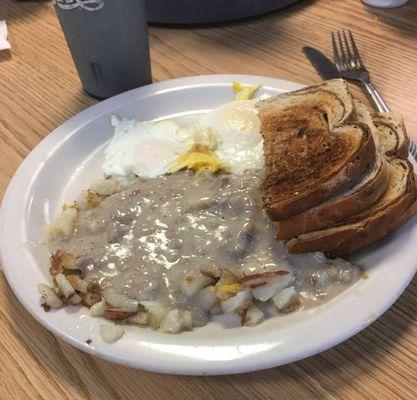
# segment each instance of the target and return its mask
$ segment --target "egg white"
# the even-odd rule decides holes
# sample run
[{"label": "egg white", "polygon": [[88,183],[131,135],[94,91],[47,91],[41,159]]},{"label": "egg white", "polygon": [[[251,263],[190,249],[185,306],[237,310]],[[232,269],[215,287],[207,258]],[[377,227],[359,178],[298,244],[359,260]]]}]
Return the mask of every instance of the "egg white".
[{"label": "egg white", "polygon": [[111,122],[115,129],[114,136],[105,151],[105,161],[103,165],[103,170],[106,175],[115,175],[128,176],[135,175],[145,178],[152,178],[164,174],[168,171],[168,166],[177,160],[179,156],[189,150],[192,144],[191,132],[181,129],[179,125],[172,121],[150,122],[138,122],[135,120],[121,120],[113,116]]},{"label": "egg white", "polygon": [[220,159],[229,165],[231,172],[239,174],[251,169],[261,169],[264,165],[263,140],[260,131],[260,121],[254,100],[239,100],[222,105],[214,109],[203,116],[197,125],[206,127],[217,140],[217,146],[215,150]]}]

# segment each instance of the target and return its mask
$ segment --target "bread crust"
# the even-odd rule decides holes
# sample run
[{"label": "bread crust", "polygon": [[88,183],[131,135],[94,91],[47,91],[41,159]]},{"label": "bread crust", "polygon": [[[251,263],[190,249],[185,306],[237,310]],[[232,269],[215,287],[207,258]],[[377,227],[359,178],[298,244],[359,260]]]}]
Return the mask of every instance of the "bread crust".
[{"label": "bread crust", "polygon": [[399,139],[399,144],[396,151],[396,157],[403,159],[407,159],[409,154],[409,138],[407,132],[407,131],[404,120],[402,120],[402,125],[403,137]]},{"label": "bread crust", "polygon": [[398,158],[403,159],[407,159],[409,150],[408,141],[408,137],[405,125],[404,120],[401,115],[394,113],[374,113],[372,116],[375,126],[378,128],[384,127],[392,132],[392,133],[396,138],[396,143],[394,147],[385,149],[388,157]]},{"label": "bread crust", "polygon": [[389,173],[385,159],[380,165],[378,172],[370,182],[349,195],[341,197],[336,200],[323,203],[316,207],[309,209],[304,212],[276,222],[278,240],[287,240],[302,234],[323,229],[338,223],[368,208],[377,201],[385,192],[387,188],[389,180]]},{"label": "bread crust", "polygon": [[302,95],[307,95],[316,94],[321,92],[332,93],[335,97],[336,100],[343,109],[343,114],[330,122],[331,127],[340,126],[350,119],[353,111],[353,99],[346,81],[340,78],[325,81],[321,84],[302,88],[285,94],[282,96],[274,97],[264,100],[259,104],[260,108],[264,105],[273,104],[280,98],[289,96],[292,98]]},{"label": "bread crust", "polygon": [[306,239],[307,237],[291,239],[286,243],[288,250],[293,253],[300,253],[314,251],[324,251],[331,257],[339,257],[358,250],[365,246],[381,239],[389,233],[397,229],[407,221],[417,210],[414,204],[417,196],[417,189],[412,165],[406,160],[402,161],[408,165],[408,173],[405,193],[400,198],[393,201],[388,205],[382,209],[362,220],[346,225],[339,226],[330,231],[324,231]]}]

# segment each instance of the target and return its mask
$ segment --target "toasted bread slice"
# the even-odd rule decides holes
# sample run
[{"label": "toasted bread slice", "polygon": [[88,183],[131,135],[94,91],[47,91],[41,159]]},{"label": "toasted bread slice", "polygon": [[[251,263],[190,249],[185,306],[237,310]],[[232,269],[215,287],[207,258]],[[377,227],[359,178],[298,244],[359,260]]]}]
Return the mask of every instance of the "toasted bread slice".
[{"label": "toasted bread slice", "polygon": [[413,205],[417,196],[417,190],[412,165],[408,160],[393,159],[389,161],[390,178],[388,188],[380,200],[371,207],[342,224],[330,228],[301,235],[287,242],[287,246],[290,252],[299,253],[314,251],[324,251],[332,257],[338,257],[352,252],[381,239],[387,234],[403,225],[411,215],[415,207]]},{"label": "toasted bread slice", "polygon": [[374,113],[372,117],[375,125],[378,129],[380,136],[380,142],[382,147],[387,155],[387,156],[405,159],[408,157],[408,138],[405,127],[403,118],[401,115],[394,113],[388,112],[386,113]]},{"label": "toasted bread slice", "polygon": [[328,121],[331,128],[343,125],[351,116],[354,109],[353,99],[351,95],[346,81],[342,79],[328,80],[319,85],[314,85],[264,100],[258,105],[265,110],[270,106],[273,110],[287,108],[301,103],[299,101],[310,101],[313,96],[318,99],[322,107],[326,108]]},{"label": "toasted bread slice", "polygon": [[273,220],[287,218],[317,205],[355,185],[362,175],[375,161],[375,144],[369,128],[366,124],[359,122],[346,124],[353,112],[353,103],[345,82],[341,80],[333,80],[321,85],[282,95],[259,103],[259,107],[266,163],[266,176],[264,182],[264,202],[268,213]]},{"label": "toasted bread slice", "polygon": [[302,234],[326,228],[336,224],[368,208],[382,196],[387,188],[389,179],[388,169],[385,155],[382,152],[379,143],[379,137],[382,133],[377,132],[377,129],[373,123],[372,118],[364,105],[358,101],[354,101],[354,111],[352,121],[366,123],[369,127],[373,136],[376,148],[376,158],[374,163],[363,175],[358,183],[350,189],[335,196],[315,207],[309,209],[301,213],[276,222],[277,230],[277,238],[280,240],[287,240]]}]

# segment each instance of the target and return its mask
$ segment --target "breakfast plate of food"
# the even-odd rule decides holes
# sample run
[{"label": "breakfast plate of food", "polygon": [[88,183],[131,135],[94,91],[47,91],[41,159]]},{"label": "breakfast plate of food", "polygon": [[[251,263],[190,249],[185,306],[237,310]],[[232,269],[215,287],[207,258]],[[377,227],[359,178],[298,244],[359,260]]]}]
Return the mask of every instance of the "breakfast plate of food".
[{"label": "breakfast plate of food", "polygon": [[413,163],[408,158],[408,140],[402,117],[395,113],[373,113],[351,95],[347,83],[339,78],[309,87],[278,79],[241,75],[215,75],[178,79],[138,88],[102,102],[76,115],[50,134],[31,152],[16,172],[3,199],[0,217],[1,259],[8,282],[26,309],[53,334],[90,354],[133,367],[174,374],[227,374],[273,367],[304,358],[334,346],[371,324],[400,296],[416,272],[417,194]]}]

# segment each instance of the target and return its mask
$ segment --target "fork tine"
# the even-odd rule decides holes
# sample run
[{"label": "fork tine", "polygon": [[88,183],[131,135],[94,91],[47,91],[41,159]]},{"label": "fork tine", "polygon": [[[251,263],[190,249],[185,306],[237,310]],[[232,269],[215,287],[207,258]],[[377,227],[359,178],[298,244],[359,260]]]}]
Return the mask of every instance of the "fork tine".
[{"label": "fork tine", "polygon": [[353,54],[350,48],[345,31],[342,32],[343,36],[343,39],[346,51],[346,56],[348,64],[352,67],[356,67],[356,66]]},{"label": "fork tine", "polygon": [[348,31],[350,40],[353,51],[355,58],[356,65],[360,68],[364,68],[364,65],[361,59],[360,54],[355,42],[352,32],[349,29]]},{"label": "fork tine", "polygon": [[337,31],[338,40],[341,54],[342,63],[344,64],[344,68],[349,67],[347,61],[346,52],[344,48],[341,36],[340,31]]},{"label": "fork tine", "polygon": [[333,55],[334,61],[336,65],[337,68],[340,69],[342,60],[339,54],[336,42],[335,34],[333,31],[331,34],[332,39]]}]

